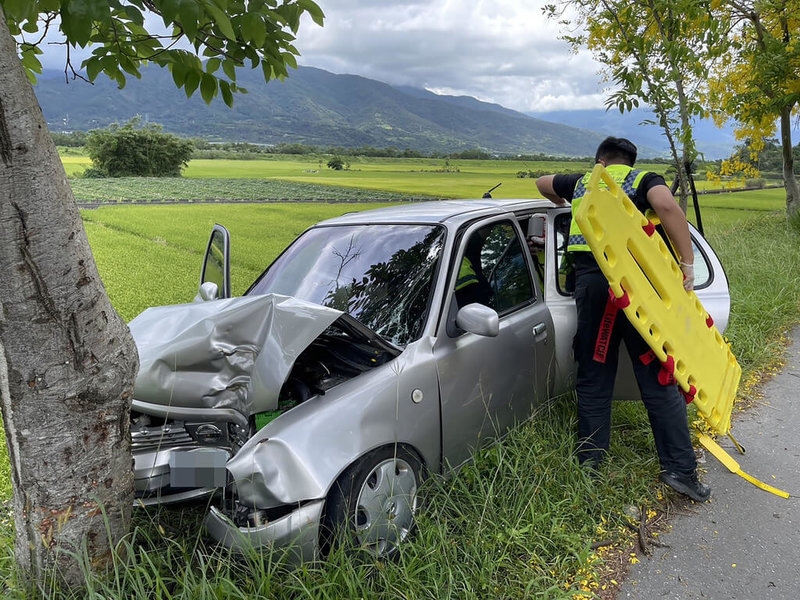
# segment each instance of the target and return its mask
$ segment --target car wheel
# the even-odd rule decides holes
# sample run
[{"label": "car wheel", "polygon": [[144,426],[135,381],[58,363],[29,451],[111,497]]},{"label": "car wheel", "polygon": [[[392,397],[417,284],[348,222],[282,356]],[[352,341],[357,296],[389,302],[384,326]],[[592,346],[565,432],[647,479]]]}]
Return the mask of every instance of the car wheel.
[{"label": "car wheel", "polygon": [[421,480],[421,462],[415,454],[405,448],[392,446],[379,449],[363,457],[346,470],[334,485],[328,497],[323,527],[323,548],[328,549],[342,543],[352,543],[355,547],[365,549],[375,556],[386,557],[395,553],[398,544],[407,538],[413,527],[415,514],[420,504],[419,487]]}]

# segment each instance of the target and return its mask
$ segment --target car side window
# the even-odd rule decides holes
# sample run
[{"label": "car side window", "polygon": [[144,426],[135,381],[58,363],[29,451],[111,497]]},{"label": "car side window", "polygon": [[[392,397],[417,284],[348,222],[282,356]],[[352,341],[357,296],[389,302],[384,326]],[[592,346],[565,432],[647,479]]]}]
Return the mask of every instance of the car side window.
[{"label": "car side window", "polygon": [[464,253],[459,263],[459,273],[455,289],[458,306],[462,307],[473,302],[478,302],[494,309],[500,314],[506,313],[518,306],[534,299],[533,287],[529,270],[523,250],[523,246],[512,224],[506,221],[494,223],[481,228],[472,233],[466,244]]},{"label": "car side window", "polygon": [[695,278],[694,289],[701,289],[710,285],[713,279],[712,272],[708,258],[698,245],[692,236],[692,246],[694,258],[694,266]]},{"label": "car side window", "polygon": [[559,293],[563,295],[571,295],[574,290],[574,273],[570,257],[567,251],[570,224],[571,220],[571,213],[567,212],[556,215],[554,222],[556,251],[556,282]]}]

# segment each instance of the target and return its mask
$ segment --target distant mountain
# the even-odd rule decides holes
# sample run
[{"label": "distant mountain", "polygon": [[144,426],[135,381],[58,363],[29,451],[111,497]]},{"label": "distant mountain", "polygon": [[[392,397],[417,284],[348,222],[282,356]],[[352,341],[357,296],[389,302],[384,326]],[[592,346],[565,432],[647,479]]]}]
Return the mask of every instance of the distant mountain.
[{"label": "distant mountain", "polygon": [[[636,109],[622,114],[616,109],[608,110],[589,110],[561,111],[526,113],[530,116],[574,127],[593,130],[603,134],[629,138],[640,147],[640,155],[647,156],[669,156],[669,146],[659,126],[641,123],[646,120],[656,120],[652,112],[646,109]],[[699,151],[709,160],[729,157],[736,143],[732,127],[728,126],[720,129],[710,120],[702,120],[694,124],[694,134]]]},{"label": "distant mountain", "polygon": [[339,75],[311,67],[300,67],[283,82],[273,81],[265,86],[258,71],[242,71],[237,82],[250,93],[237,95],[233,109],[228,109],[218,98],[208,107],[197,94],[189,99],[175,87],[168,70],[152,67],[142,70],[142,80],[130,79],[124,89],[119,90],[114,83],[101,76],[93,86],[78,80],[65,85],[63,73],[45,73],[36,85],[36,93],[49,126],[55,131],[86,130],[124,121],[139,113],[146,121],[162,123],[167,131],[214,140],[241,141],[269,144],[293,142],[326,146],[362,146],[410,148],[422,151],[454,151],[475,148],[501,154],[538,153],[572,156],[591,156],[604,135],[580,127],[568,126],[533,117],[470,97],[440,96],[428,91],[390,85],[355,75]]}]

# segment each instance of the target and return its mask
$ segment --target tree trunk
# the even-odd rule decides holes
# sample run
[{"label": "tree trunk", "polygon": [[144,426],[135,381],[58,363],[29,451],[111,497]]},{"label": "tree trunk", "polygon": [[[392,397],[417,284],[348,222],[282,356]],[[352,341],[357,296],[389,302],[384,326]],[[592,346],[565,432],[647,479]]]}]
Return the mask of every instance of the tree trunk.
[{"label": "tree trunk", "polygon": [[84,579],[76,557],[68,552],[84,545],[90,569],[101,569],[108,564],[113,546],[128,531],[133,494],[133,482],[129,427],[130,396],[138,361],[136,349],[127,327],[111,306],[96,269],[82,223],[58,155],[32,89],[24,73],[3,14],[0,9],[0,402],[11,466],[16,537],[15,554],[19,566],[36,583],[51,577],[68,585],[80,585]]},{"label": "tree trunk", "polygon": [[790,222],[800,226],[800,188],[794,173],[794,160],[792,148],[791,129],[791,114],[793,106],[786,106],[781,110],[780,121],[780,129],[783,163],[783,174],[786,193],[786,200],[787,216]]}]

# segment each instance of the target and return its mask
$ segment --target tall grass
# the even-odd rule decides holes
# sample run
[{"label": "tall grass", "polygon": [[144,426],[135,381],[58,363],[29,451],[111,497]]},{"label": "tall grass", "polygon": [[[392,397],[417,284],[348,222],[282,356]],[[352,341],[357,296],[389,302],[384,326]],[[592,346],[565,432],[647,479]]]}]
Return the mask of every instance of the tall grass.
[{"label": "tall grass", "polygon": [[[324,561],[294,569],[280,568],[281,554],[253,552],[245,556],[233,556],[206,543],[201,534],[197,517],[204,508],[166,508],[137,512],[137,525],[119,550],[115,569],[106,579],[87,577],[88,592],[60,592],[58,598],[147,598],[151,599],[254,598],[429,598],[567,598],[582,590],[599,589],[599,563],[590,543],[613,535],[625,537],[625,516],[620,507],[655,502],[652,486],[657,470],[654,454],[643,410],[633,404],[616,407],[614,458],[604,467],[602,478],[594,479],[576,464],[572,454],[574,423],[573,401],[568,397],[544,407],[531,424],[514,430],[503,443],[479,452],[473,461],[448,478],[430,478],[423,486],[425,502],[412,543],[403,544],[395,560],[378,561],[341,547]],[[22,599],[45,597],[16,587],[7,589],[5,598]],[[8,569],[11,563],[7,555],[0,568]]]}]

